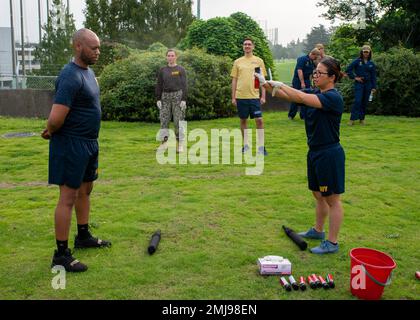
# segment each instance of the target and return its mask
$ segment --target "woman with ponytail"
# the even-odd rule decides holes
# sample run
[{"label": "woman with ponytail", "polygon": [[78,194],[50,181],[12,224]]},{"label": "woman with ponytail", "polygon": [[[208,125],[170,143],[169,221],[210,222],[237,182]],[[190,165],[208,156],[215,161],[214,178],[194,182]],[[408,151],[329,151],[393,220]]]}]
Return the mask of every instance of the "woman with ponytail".
[{"label": "woman with ponytail", "polygon": [[[344,105],[341,94],[335,88],[335,83],[340,80],[343,74],[340,69],[340,65],[333,57],[327,57],[321,60],[313,74],[314,83],[317,88],[303,92],[276,81],[266,81],[261,74],[255,74],[261,83],[272,95],[303,106],[308,107],[305,119],[305,125],[309,149],[307,157],[308,186],[316,200],[316,214],[315,225],[305,232],[299,233],[303,237],[322,240],[320,245],[310,250],[312,253],[319,254],[333,253],[339,251],[338,236],[343,217],[343,211],[340,194],[344,193],[345,175],[345,153],[340,144],[340,126]],[[329,215],[329,229],[328,238],[325,240],[324,222]]]}]

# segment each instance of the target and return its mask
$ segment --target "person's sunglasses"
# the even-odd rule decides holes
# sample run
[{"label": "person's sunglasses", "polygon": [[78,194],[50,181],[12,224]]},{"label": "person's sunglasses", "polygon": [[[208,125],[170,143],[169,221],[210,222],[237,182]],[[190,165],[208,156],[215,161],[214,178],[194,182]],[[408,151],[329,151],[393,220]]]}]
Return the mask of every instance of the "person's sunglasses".
[{"label": "person's sunglasses", "polygon": [[364,53],[369,53],[371,52],[366,50],[364,51],[362,52]]}]

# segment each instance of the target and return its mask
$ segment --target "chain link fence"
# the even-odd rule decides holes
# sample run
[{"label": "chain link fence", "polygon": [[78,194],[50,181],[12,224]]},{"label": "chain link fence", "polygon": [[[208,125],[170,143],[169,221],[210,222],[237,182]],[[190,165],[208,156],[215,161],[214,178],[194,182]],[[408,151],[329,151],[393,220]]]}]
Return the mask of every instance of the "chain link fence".
[{"label": "chain link fence", "polygon": [[57,77],[55,76],[20,76],[4,75],[0,74],[0,89],[31,89],[50,90],[54,90],[55,86],[55,81]]}]

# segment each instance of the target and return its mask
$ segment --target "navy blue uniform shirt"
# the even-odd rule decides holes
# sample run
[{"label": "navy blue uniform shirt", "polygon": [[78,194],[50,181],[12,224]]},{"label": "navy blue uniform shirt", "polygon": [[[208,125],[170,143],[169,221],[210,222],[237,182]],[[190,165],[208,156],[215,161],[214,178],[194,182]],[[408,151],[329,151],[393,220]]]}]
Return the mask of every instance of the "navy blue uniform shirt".
[{"label": "navy blue uniform shirt", "polygon": [[55,83],[55,92],[54,104],[59,104],[67,106],[70,110],[62,126],[55,134],[66,136],[73,136],[86,139],[97,139],[99,133],[101,116],[100,95],[99,87],[93,71],[89,68],[85,69],[72,62],[63,68]]},{"label": "navy blue uniform shirt", "polygon": [[306,56],[302,56],[297,59],[297,63],[294,72],[294,76],[293,81],[298,81],[300,82],[298,75],[298,70],[301,69],[303,73],[304,79],[308,81],[314,70],[315,66],[313,62],[309,57],[309,55],[304,55]]},{"label": "navy blue uniform shirt", "polygon": [[334,144],[340,142],[340,124],[342,115],[344,108],[344,104],[342,96],[335,88],[322,93],[319,89],[304,89],[303,92],[310,93],[317,95],[322,105],[322,109],[308,107],[305,119],[305,126],[307,137],[307,143],[310,148],[314,148]]},{"label": "navy blue uniform shirt", "polygon": [[376,88],[376,67],[374,63],[370,60],[365,63],[363,59],[359,58],[357,58],[350,64],[346,70],[346,75],[347,73],[350,79],[355,79],[355,77],[361,77],[364,79],[364,83],[370,82],[372,88]]}]

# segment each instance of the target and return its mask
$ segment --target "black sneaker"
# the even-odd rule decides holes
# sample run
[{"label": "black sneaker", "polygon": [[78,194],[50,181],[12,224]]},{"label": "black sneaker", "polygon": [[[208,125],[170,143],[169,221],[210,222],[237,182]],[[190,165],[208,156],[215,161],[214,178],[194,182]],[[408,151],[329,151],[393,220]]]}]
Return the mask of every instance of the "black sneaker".
[{"label": "black sneaker", "polygon": [[111,242],[109,241],[99,239],[94,237],[90,234],[88,238],[84,239],[81,239],[76,235],[74,243],[74,248],[82,249],[85,248],[94,248],[111,247]]},{"label": "black sneaker", "polygon": [[55,250],[54,255],[52,261],[51,268],[52,268],[59,265],[63,266],[67,272],[83,272],[87,270],[88,269],[87,265],[84,264],[79,261],[72,256],[70,249],[66,249],[65,253],[60,255],[59,255],[57,250]]}]

